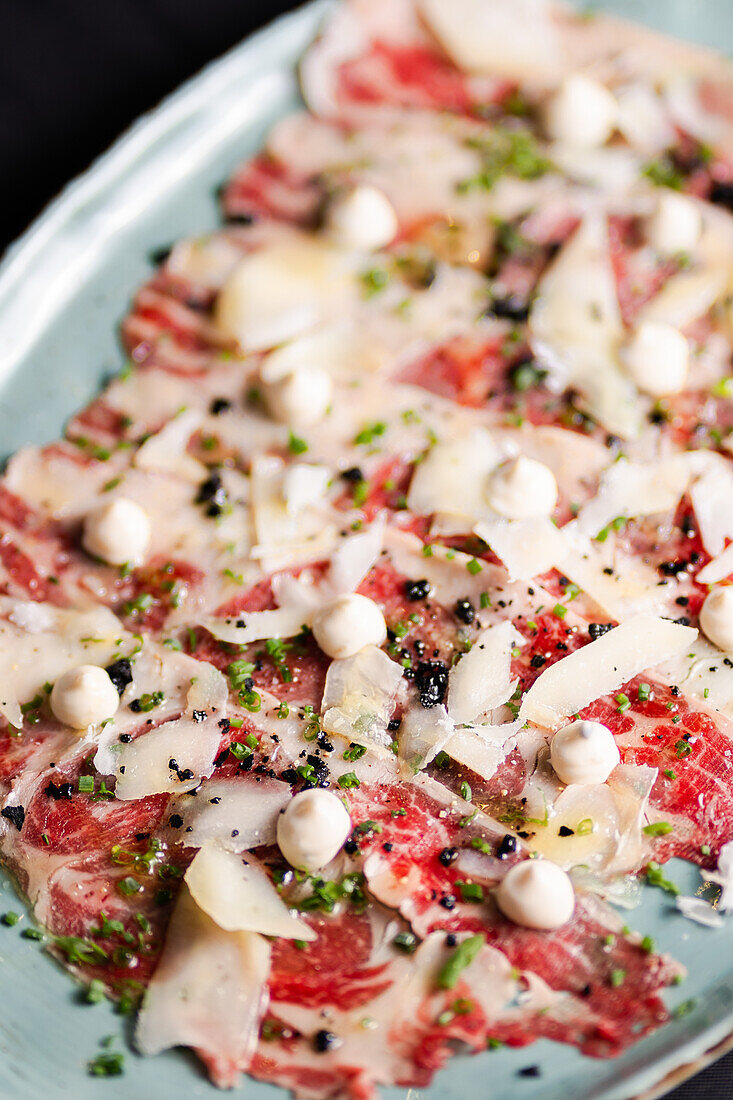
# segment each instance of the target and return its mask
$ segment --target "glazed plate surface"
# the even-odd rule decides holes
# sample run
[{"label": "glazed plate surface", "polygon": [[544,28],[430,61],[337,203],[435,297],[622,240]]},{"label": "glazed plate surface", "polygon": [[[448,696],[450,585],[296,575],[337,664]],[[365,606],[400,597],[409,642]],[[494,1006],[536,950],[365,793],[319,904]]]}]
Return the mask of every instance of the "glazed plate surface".
[{"label": "glazed plate surface", "polygon": [[[104,378],[124,363],[116,332],[136,288],[152,272],[151,253],[179,237],[213,229],[218,224],[216,189],[239,162],[258,148],[272,123],[299,103],[294,66],[327,10],[328,3],[318,0],[257,34],[207,69],[141,121],[81,178],[73,182],[9,252],[0,267],[0,453],[4,458],[20,446],[57,438],[67,417],[90,399]],[[660,1095],[733,1042],[733,917],[719,931],[700,927],[679,916],[669,895],[645,887],[642,905],[625,916],[628,923],[686,964],[689,978],[666,996],[671,1007],[682,1009],[669,1025],[614,1061],[591,1061],[570,1048],[542,1041],[522,1050],[501,1050],[453,1061],[428,1090],[386,1089],[385,1100],[622,1100]],[[85,1066],[107,1036],[116,1035],[116,1050],[126,1047],[131,1025],[106,1004],[90,1006],[38,943],[20,936],[29,921],[26,914],[15,928],[0,927],[0,1096],[5,1100],[85,1100],[103,1095],[110,1100],[212,1100],[216,1095],[193,1057],[179,1051],[147,1060],[127,1051],[125,1076],[102,1080],[87,1076]],[[729,0],[608,0],[598,6],[685,38],[733,52],[733,6]],[[697,869],[673,860],[667,872],[684,893],[695,893],[701,883]],[[275,1100],[286,1095],[279,1089],[245,1079],[237,1092],[253,1100]],[[0,911],[24,911],[10,882],[0,871]],[[539,1077],[517,1076],[520,1068],[538,1065]]]}]

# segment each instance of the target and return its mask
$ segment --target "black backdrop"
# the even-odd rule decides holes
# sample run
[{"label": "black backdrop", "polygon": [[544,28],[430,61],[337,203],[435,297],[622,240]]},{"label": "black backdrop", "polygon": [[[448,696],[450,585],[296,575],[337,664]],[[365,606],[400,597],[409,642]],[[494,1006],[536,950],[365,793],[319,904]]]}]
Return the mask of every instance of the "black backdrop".
[{"label": "black backdrop", "polygon": [[[85,169],[136,117],[212,59],[275,16],[298,5],[294,0],[119,0],[0,0],[0,152],[6,196],[0,205],[0,250],[5,248],[70,178]],[[731,1100],[733,1096],[733,1054],[671,1094],[671,1100]]]}]

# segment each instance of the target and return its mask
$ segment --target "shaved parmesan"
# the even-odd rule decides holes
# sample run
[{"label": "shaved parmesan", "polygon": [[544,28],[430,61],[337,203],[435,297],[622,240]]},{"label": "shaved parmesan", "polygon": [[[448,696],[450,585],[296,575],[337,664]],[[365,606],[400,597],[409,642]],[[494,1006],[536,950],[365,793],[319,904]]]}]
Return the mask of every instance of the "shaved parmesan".
[{"label": "shaved parmesan", "polygon": [[726,663],[724,654],[701,634],[682,654],[662,665],[658,670],[659,677],[666,683],[683,687],[685,694],[694,696],[703,701],[705,706],[721,712],[733,720],[733,667]]},{"label": "shaved parmesan", "polygon": [[595,213],[587,217],[540,281],[529,321],[530,342],[539,362],[549,371],[551,380],[558,388],[577,387],[589,412],[608,430],[624,438],[637,437],[641,424],[641,414],[635,387],[622,371],[618,353],[624,333],[610,258],[606,220]]},{"label": "shaved parmesan", "polygon": [[552,9],[547,0],[517,0],[509,7],[501,0],[419,0],[419,9],[438,40],[457,66],[470,73],[496,75],[523,81],[552,80],[560,70],[562,58],[561,41],[552,19]]},{"label": "shaved parmesan", "polygon": [[0,601],[0,614],[9,616],[0,618],[0,712],[13,727],[21,728],[24,723],[20,705],[31,700],[45,683],[52,683],[62,674],[79,665],[85,664],[106,665],[126,639],[133,641],[110,610],[102,607],[83,612],[64,610],[48,604],[27,604],[4,596]]},{"label": "shaved parmesan", "polygon": [[229,932],[256,932],[275,937],[313,941],[318,935],[306,924],[291,915],[263,868],[254,861],[243,862],[242,857],[215,844],[208,844],[201,848],[185,874],[185,881],[196,904],[215,921],[218,926]]},{"label": "shaved parmesan", "polygon": [[264,938],[253,933],[224,931],[199,908],[185,886],[181,890],[167,932],[163,951],[147,990],[136,1028],[136,1043],[142,1053],[152,1055],[178,1045],[188,1046],[206,1054],[209,1064],[217,1066],[216,1083],[223,1087],[234,1087],[240,1072],[248,1068],[258,1042],[260,1022],[268,1001],[267,981],[270,967],[270,946]]},{"label": "shaved parmesan", "polygon": [[322,588],[329,598],[355,591],[358,586],[378,560],[382,549],[386,522],[383,516],[377,518],[366,531],[344,538],[338,545],[332,556],[328,574]]},{"label": "shaved parmesan", "polygon": [[702,569],[699,572],[696,577],[696,581],[701,584],[713,584],[729,577],[733,570],[733,543],[731,543]]},{"label": "shaved parmesan", "polygon": [[487,780],[491,779],[514,743],[513,739],[524,723],[520,718],[514,722],[497,725],[482,725],[456,729],[444,748],[451,758]]},{"label": "shaved parmesan", "polygon": [[468,653],[464,655],[450,672],[448,694],[448,713],[456,724],[470,723],[507,701],[513,692],[517,682],[510,677],[512,650],[515,646],[525,644],[525,640],[508,620],[482,631],[476,639]]},{"label": "shaved parmesan", "polygon": [[235,339],[244,351],[251,352],[269,349],[305,332],[331,317],[339,317],[357,295],[358,289],[355,273],[356,258],[315,238],[302,236],[264,248],[247,256],[239,262],[222,287],[215,306],[216,323],[223,333]]},{"label": "shaved parmesan", "polygon": [[272,637],[283,638],[292,637],[310,624],[316,611],[325,603],[337,596],[350,593],[356,588],[378,559],[381,552],[385,526],[384,519],[377,519],[367,531],[342,539],[333,554],[328,572],[322,582],[316,585],[302,576],[296,578],[287,573],[277,574],[272,581],[273,594],[280,606],[276,609],[242,614],[233,619],[206,618],[201,622],[209,632],[222,641],[242,645]]},{"label": "shaved parmesan", "polygon": [[437,513],[464,518],[470,523],[472,517],[478,518],[491,513],[485,496],[486,480],[490,472],[501,459],[501,454],[486,429],[477,428],[470,435],[458,440],[434,445],[416,469],[412,479],[407,499],[408,507],[417,514]]},{"label": "shaved parmesan", "polygon": [[733,539],[733,465],[730,461],[715,455],[709,455],[707,467],[693,483],[690,490],[690,496],[704,547],[712,555],[720,555],[728,539]]},{"label": "shaved parmesan", "polygon": [[327,673],[322,704],[323,728],[327,733],[336,734],[356,743],[370,747],[389,749],[392,739],[387,734],[387,725],[392,713],[397,695],[403,680],[401,667],[376,646],[365,646],[355,656],[331,662]]},{"label": "shaved parmesan", "polygon": [[505,566],[511,580],[525,580],[539,575],[549,570],[566,551],[566,544],[560,531],[548,517],[535,517],[523,520],[507,520],[499,518],[475,524],[474,532],[488,544]]},{"label": "shaved parmesan", "polygon": [[579,511],[576,523],[570,525],[570,531],[592,539],[616,517],[628,518],[667,512],[674,509],[687,488],[692,472],[690,455],[678,455],[671,458],[648,464],[634,463],[622,458],[612,465],[602,474],[597,495]]},{"label": "shaved parmesan", "polygon": [[[663,599],[658,586],[658,574],[652,566],[637,559],[624,557],[622,567],[614,568],[615,554],[615,538],[610,538],[602,543],[588,542],[578,549],[571,549],[554,563],[558,570],[581,588],[608,616],[619,622],[641,611],[654,611],[663,606]],[[566,548],[572,542],[568,537]]]},{"label": "shaved parmesan", "polygon": [[667,115],[663,102],[653,89],[643,82],[627,84],[616,91],[618,110],[617,127],[631,146],[646,156],[650,157],[663,152],[674,144],[676,137],[674,129]]},{"label": "shaved parmesan", "polygon": [[683,916],[706,927],[713,928],[723,927],[724,920],[721,914],[705,898],[696,896],[678,896],[675,900],[676,906]]},{"label": "shaved parmesan", "polygon": [[316,560],[330,553],[335,535],[333,527],[324,523],[323,513],[312,506],[321,500],[327,480],[320,467],[304,467],[296,474],[280,458],[270,455],[260,455],[253,460],[251,475],[251,498],[252,514],[257,543],[250,552],[252,557],[261,560],[264,569],[268,571],[284,568],[303,560]]},{"label": "shaved parmesan", "polygon": [[192,847],[200,847],[215,841],[229,851],[240,853],[248,849],[275,842],[278,815],[291,798],[290,786],[282,781],[264,778],[259,783],[238,779],[211,780],[193,792],[183,795],[172,804],[171,810],[182,818],[186,844]]},{"label": "shaved parmesan", "polygon": [[618,688],[637,674],[685,652],[697,637],[697,631],[648,614],[641,614],[631,618],[589,644],[565,657],[542,672],[522,700],[519,717],[549,729],[556,728],[564,718],[579,711],[590,702]]},{"label": "shaved parmesan", "polygon": [[147,439],[135,452],[133,463],[139,469],[166,473],[194,483],[201,483],[207,476],[207,468],[187,453],[187,446],[194,432],[201,426],[202,417],[199,411],[191,409],[182,412],[171,420],[158,432]]},{"label": "shaved parmesan", "polygon": [[399,746],[400,756],[413,774],[425,768],[450,739],[454,730],[454,725],[443,704],[427,709],[418,704],[409,708],[403,716],[399,733]]},{"label": "shaved parmesan", "polygon": [[297,516],[306,508],[323,501],[331,476],[330,472],[326,467],[299,463],[287,467],[283,474],[282,489],[282,494],[287,514],[292,517]]},{"label": "shaved parmesan", "polygon": [[[644,861],[646,839],[642,831],[646,818],[649,796],[657,776],[657,769],[645,766],[618,765],[604,784],[572,784],[561,790],[549,809],[547,826],[537,830],[532,843],[537,850],[567,870],[577,866],[612,874],[621,874],[636,870]],[[578,831],[578,824],[592,820],[592,829]],[[562,826],[573,831],[571,835],[558,835]]]},{"label": "shaved parmesan", "polygon": [[178,793],[193,789],[201,780],[212,773],[221,738],[217,715],[200,722],[186,716],[144,733],[130,743],[121,745],[116,756],[116,798],[127,801],[161,793]]}]

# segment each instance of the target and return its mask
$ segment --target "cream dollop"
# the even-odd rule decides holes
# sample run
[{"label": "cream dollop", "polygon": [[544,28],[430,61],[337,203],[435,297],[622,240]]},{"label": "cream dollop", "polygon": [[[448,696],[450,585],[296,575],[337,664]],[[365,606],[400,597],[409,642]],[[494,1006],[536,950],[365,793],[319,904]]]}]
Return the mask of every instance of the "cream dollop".
[{"label": "cream dollop", "polygon": [[568,875],[557,864],[545,859],[529,859],[511,867],[495,892],[495,899],[502,913],[516,924],[539,930],[550,930],[559,928],[571,918],[574,910],[575,900],[573,885]]},{"label": "cream dollop", "polygon": [[525,456],[519,456],[499,465],[489,477],[486,494],[488,502],[493,509],[506,518],[521,519],[551,515],[557,501],[558,487],[553,472],[545,464]]},{"label": "cream dollop", "polygon": [[713,589],[705,599],[700,612],[700,627],[708,639],[719,648],[728,652],[733,652],[733,587],[727,585]]},{"label": "cream dollop", "polygon": [[310,872],[316,872],[328,864],[339,852],[351,831],[350,817],[341,799],[332,792],[317,788],[296,794],[277,819],[277,841],[283,856],[291,866]]},{"label": "cream dollop", "polygon": [[656,397],[678,393],[684,389],[689,369],[690,353],[688,341],[678,329],[668,323],[647,321],[639,326],[624,350],[623,357],[628,371],[638,388],[651,396]]},{"label": "cream dollop", "polygon": [[62,723],[75,729],[84,729],[91,725],[96,725],[114,716],[119,706],[119,694],[108,674],[103,668],[93,665],[82,665],[71,669],[62,675],[55,683],[51,692],[50,703],[53,714]]},{"label": "cream dollop", "polygon": [[274,419],[291,426],[301,428],[312,426],[321,421],[326,414],[332,399],[333,387],[330,375],[321,366],[304,364],[296,367],[283,376],[271,382],[263,382],[265,402],[270,413]]},{"label": "cream dollop", "polygon": [[618,117],[618,104],[612,93],[600,82],[577,72],[565,78],[559,89],[547,106],[545,119],[547,131],[551,139],[565,145],[581,148],[596,148],[605,144],[613,133]]},{"label": "cream dollop", "polygon": [[375,602],[360,594],[351,594],[338,597],[319,608],[313,619],[312,630],[316,641],[325,654],[333,658],[340,659],[351,657],[368,645],[381,645],[386,637],[386,623],[381,610]]},{"label": "cream dollop", "polygon": [[564,784],[604,784],[611,773],[620,762],[620,753],[612,732],[601,722],[578,720],[557,731],[552,740],[550,748],[550,758],[553,769]]},{"label": "cream dollop", "polygon": [[328,205],[326,216],[326,228],[329,235],[341,246],[355,249],[374,250],[383,248],[390,244],[398,232],[399,224],[395,210],[387,196],[378,188],[365,184],[359,184],[354,187],[337,194]]},{"label": "cream dollop", "polygon": [[655,210],[647,222],[647,234],[649,242],[656,251],[665,256],[692,253],[699,242],[702,231],[702,217],[698,206],[689,198],[670,190],[663,190],[659,197]]},{"label": "cream dollop", "polygon": [[113,565],[140,565],[144,560],[151,541],[151,522],[145,510],[134,501],[124,497],[117,497],[104,504],[86,517],[81,544],[91,555]]}]

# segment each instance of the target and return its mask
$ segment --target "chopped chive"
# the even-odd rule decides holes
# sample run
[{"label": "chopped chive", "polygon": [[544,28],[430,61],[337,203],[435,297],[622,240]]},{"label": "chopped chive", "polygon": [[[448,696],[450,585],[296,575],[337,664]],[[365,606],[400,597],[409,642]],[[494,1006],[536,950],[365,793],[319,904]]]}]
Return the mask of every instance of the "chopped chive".
[{"label": "chopped chive", "polygon": [[455,949],[452,954],[440,969],[437,978],[437,983],[440,988],[451,989],[455,987],[463,970],[471,964],[487,941],[484,934],[475,934],[462,941]]}]

